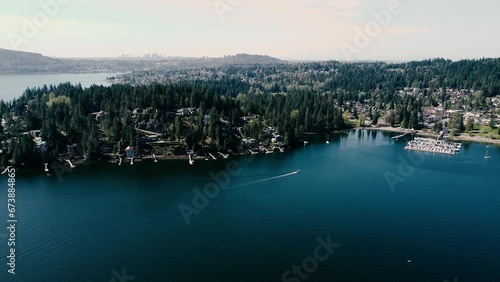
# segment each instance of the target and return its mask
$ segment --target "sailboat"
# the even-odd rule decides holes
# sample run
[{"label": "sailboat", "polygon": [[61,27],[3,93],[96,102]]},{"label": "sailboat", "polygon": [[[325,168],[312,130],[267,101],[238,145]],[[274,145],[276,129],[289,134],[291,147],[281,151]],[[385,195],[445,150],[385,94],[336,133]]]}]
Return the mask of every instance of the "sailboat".
[{"label": "sailboat", "polygon": [[491,158],[489,154],[488,155],[488,150],[487,150],[484,156],[485,159],[490,159]]}]

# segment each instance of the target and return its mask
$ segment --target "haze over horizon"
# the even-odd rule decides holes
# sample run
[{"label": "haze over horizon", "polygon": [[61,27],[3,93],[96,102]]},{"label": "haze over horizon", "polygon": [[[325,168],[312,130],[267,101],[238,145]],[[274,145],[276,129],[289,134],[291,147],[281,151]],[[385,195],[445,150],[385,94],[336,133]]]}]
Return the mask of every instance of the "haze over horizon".
[{"label": "haze over horizon", "polygon": [[[500,21],[495,20],[500,3],[490,0],[470,1],[390,0],[300,0],[290,1],[280,0],[269,3],[262,0],[193,0],[189,1],[173,0],[166,1],[146,0],[140,2],[111,0],[100,2],[96,0],[29,0],[4,4],[0,13],[0,48],[34,52],[53,57],[116,57],[123,54],[139,55],[151,53],[188,57],[219,57],[241,53],[268,55],[282,59],[303,60],[386,60],[405,61],[441,57],[454,60],[487,57],[500,57],[500,38],[491,32],[500,28]],[[373,32],[361,45],[355,40],[360,38],[360,31],[365,34]],[[346,57],[346,47],[352,52]],[[26,31],[32,32],[26,37]]]}]

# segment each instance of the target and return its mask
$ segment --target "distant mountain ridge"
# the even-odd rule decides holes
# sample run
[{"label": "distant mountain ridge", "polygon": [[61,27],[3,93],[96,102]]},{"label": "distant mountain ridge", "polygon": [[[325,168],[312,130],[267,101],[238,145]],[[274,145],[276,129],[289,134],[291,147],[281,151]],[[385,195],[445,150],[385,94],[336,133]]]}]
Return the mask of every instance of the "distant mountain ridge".
[{"label": "distant mountain ridge", "polygon": [[219,59],[223,61],[227,64],[272,64],[281,63],[285,62],[281,60],[276,58],[265,55],[256,55],[242,54],[238,54],[234,56],[225,56]]},{"label": "distant mountain ridge", "polygon": [[167,70],[187,68],[212,67],[223,65],[260,64],[276,64],[283,63],[284,61],[265,55],[259,55],[239,54],[232,56],[225,56],[221,58],[192,58],[176,57],[154,58],[94,58],[90,59],[82,58],[53,58],[37,53],[9,50],[0,48],[0,73],[72,73],[95,72],[126,72],[142,70],[154,70],[163,69]]}]

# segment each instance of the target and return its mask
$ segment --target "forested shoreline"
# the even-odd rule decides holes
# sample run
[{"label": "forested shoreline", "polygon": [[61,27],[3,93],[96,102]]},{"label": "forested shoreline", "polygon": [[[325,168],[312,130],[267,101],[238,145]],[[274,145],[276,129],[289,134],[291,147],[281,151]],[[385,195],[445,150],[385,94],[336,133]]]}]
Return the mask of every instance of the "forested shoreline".
[{"label": "forested shoreline", "polygon": [[121,82],[108,87],[94,86],[85,89],[78,85],[65,84],[29,89],[19,98],[8,102],[0,101],[0,113],[3,117],[0,140],[2,146],[1,161],[3,166],[9,165],[34,167],[57,160],[80,158],[84,160],[107,160],[124,155],[126,147],[133,148],[136,158],[152,154],[176,156],[189,154],[202,155],[218,152],[240,154],[290,146],[302,142],[302,132],[328,133],[356,126],[371,126],[386,125],[396,127],[418,129],[428,127],[429,110],[437,109],[444,116],[445,111],[456,111],[449,121],[434,121],[434,131],[448,126],[456,135],[468,129],[464,117],[467,112],[480,113],[490,119],[492,129],[498,119],[498,105],[495,101],[500,89],[500,59],[467,60],[456,62],[438,59],[404,64],[322,62],[257,65],[234,65],[173,71],[139,72],[119,78]]},{"label": "forested shoreline", "polygon": [[[199,151],[203,149],[209,151],[236,152],[241,144],[242,133],[246,139],[266,140],[266,135],[263,129],[274,126],[283,136],[282,144],[293,144],[297,139],[298,133],[305,130],[324,132],[345,128],[342,112],[331,103],[324,103],[324,98],[333,101],[333,97],[318,96],[314,93],[297,93],[297,95],[277,95],[245,94],[250,86],[239,81],[230,80],[215,82],[189,82],[172,85],[156,85],[140,86],[114,85],[109,87],[93,86],[87,89],[68,84],[27,90],[23,96],[11,103],[0,102],[1,113],[11,113],[4,116],[7,133],[2,135],[2,141],[8,143],[7,154],[3,154],[2,162],[5,166],[10,162],[16,165],[34,166],[57,159],[60,153],[65,152],[68,145],[76,144],[80,147],[84,157],[89,160],[97,160],[102,158],[102,148],[96,145],[110,144],[112,148],[110,153],[120,155],[127,146],[135,147],[138,155],[143,152],[144,144],[136,129],[141,128],[159,133],[164,140],[181,142],[179,148],[172,154],[185,154],[187,150]],[[28,131],[40,129],[40,138],[47,148],[40,152]],[[196,114],[177,114],[182,109],[196,109]],[[254,116],[250,122],[246,122],[241,118],[245,116]]]}]

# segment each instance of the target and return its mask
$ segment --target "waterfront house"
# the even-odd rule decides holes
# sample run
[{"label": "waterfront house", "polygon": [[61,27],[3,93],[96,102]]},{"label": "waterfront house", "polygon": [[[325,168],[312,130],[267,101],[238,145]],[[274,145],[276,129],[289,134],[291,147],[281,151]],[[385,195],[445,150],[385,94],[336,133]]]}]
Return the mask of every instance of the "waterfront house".
[{"label": "waterfront house", "polygon": [[135,158],[135,151],[134,147],[129,146],[125,149],[125,153],[127,158],[131,159]]}]

